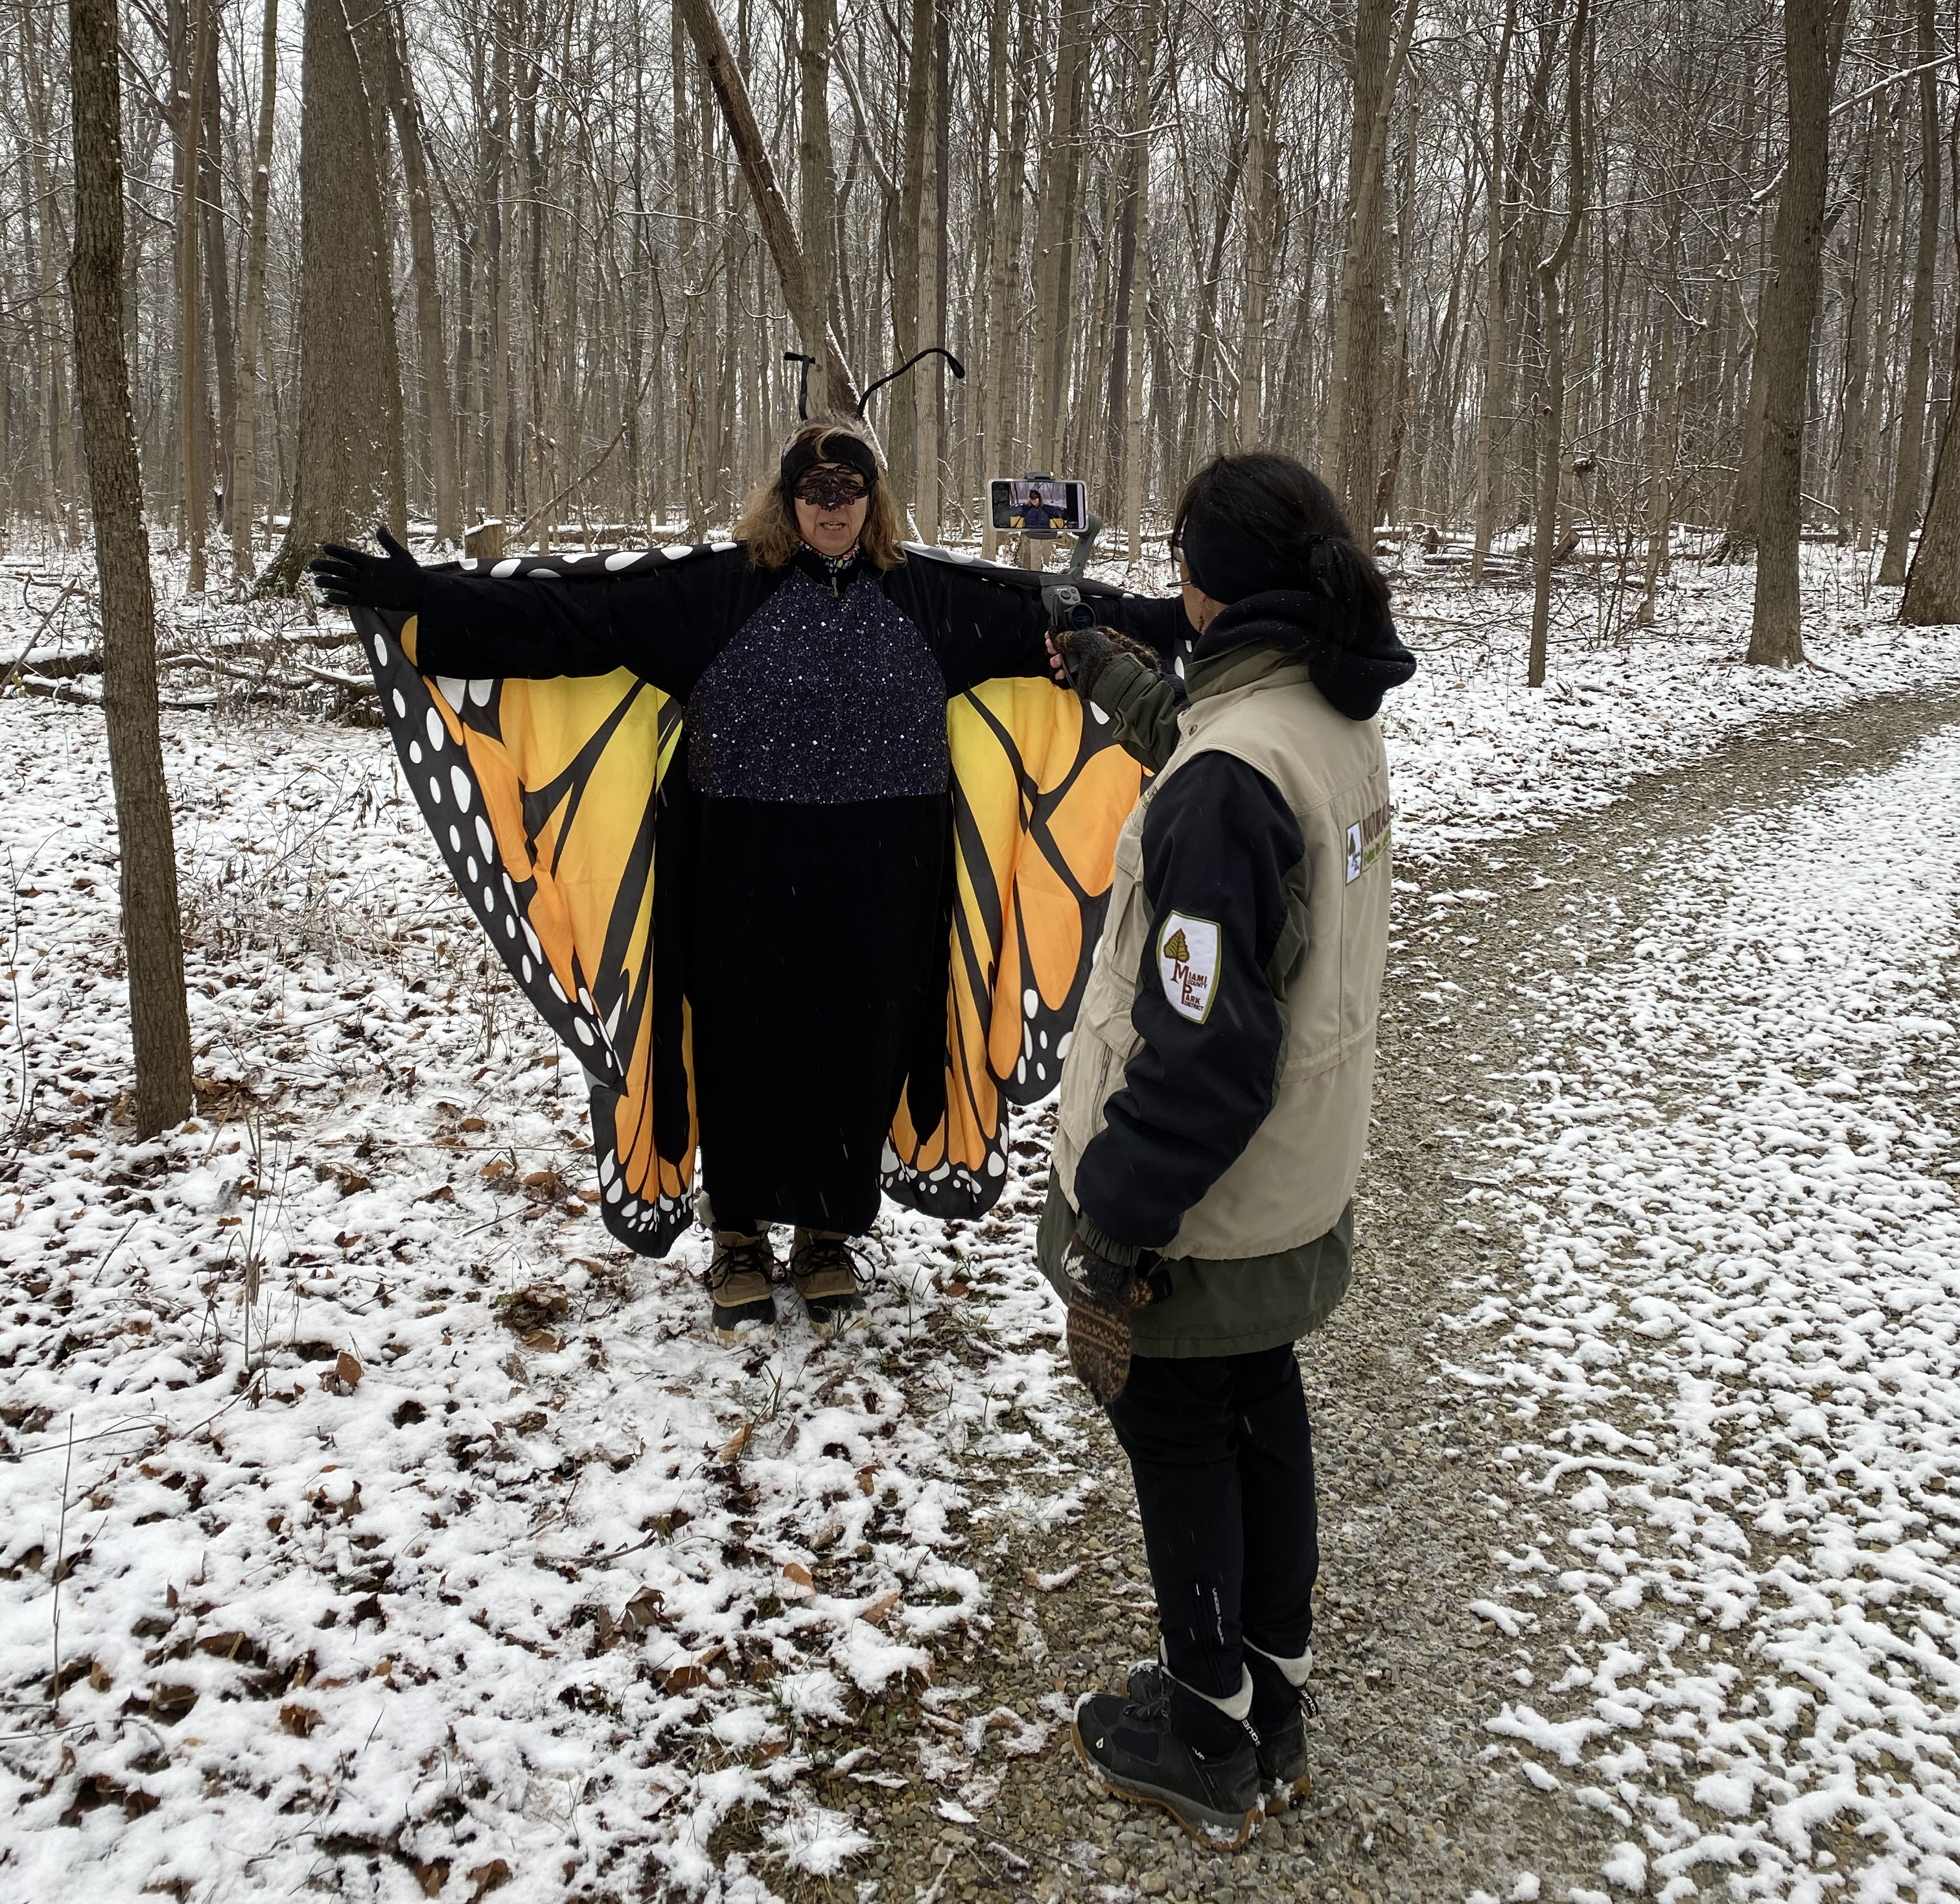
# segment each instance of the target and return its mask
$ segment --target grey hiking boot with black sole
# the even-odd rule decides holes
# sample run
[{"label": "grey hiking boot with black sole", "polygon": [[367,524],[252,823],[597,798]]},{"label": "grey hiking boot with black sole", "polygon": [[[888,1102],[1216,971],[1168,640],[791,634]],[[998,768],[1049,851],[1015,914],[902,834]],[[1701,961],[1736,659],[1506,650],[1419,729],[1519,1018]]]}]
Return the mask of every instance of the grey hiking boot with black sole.
[{"label": "grey hiking boot with black sole", "polygon": [[789,1281],[803,1301],[815,1333],[823,1340],[835,1336],[864,1305],[860,1285],[870,1280],[869,1266],[861,1264],[858,1248],[843,1234],[797,1228],[788,1262]]},{"label": "grey hiking boot with black sole", "polygon": [[767,1231],[756,1234],[718,1231],[714,1233],[714,1253],[704,1283],[711,1300],[711,1322],[715,1335],[725,1345],[733,1345],[743,1332],[772,1326],[776,1319],[772,1286],[778,1269]]},{"label": "grey hiking boot with black sole", "polygon": [[1072,1728],[1076,1750],[1090,1775],[1113,1794],[1166,1810],[1195,1841],[1217,1849],[1237,1849],[1252,1836],[1262,1816],[1258,1754],[1249,1727],[1243,1746],[1227,1753],[1203,1753],[1172,1733],[1170,1718],[1173,1683],[1166,1673],[1154,1674],[1147,1697],[1139,1699],[1112,1694],[1086,1694],[1077,1704]]},{"label": "grey hiking boot with black sole", "polygon": [[[1305,1689],[1287,1688],[1290,1700],[1282,1717],[1262,1723],[1256,1697],[1252,1723],[1258,1736],[1256,1756],[1264,1810],[1270,1815],[1281,1815],[1310,1788],[1305,1720],[1315,1708],[1312,1696]],[[1159,1683],[1168,1677],[1165,1667],[1154,1660],[1132,1668],[1127,1679],[1126,1694],[1130,1699],[1143,1704],[1160,1696]],[[1248,1663],[1253,1670],[1255,1688],[1263,1692],[1260,1669],[1252,1664],[1249,1648]]]}]

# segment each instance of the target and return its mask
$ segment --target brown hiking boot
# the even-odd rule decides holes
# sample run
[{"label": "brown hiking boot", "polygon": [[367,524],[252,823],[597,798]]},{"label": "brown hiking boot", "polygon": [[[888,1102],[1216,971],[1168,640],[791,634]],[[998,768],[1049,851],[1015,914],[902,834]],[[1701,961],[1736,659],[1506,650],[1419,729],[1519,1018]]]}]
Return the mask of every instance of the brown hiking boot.
[{"label": "brown hiking boot", "polygon": [[805,1304],[816,1334],[826,1340],[839,1331],[850,1315],[864,1309],[860,1283],[869,1280],[868,1266],[862,1267],[849,1240],[841,1233],[797,1229],[789,1260],[789,1278]]},{"label": "brown hiking boot", "polygon": [[767,1231],[755,1234],[719,1230],[714,1232],[714,1253],[705,1282],[711,1302],[711,1324],[717,1336],[724,1344],[733,1345],[745,1325],[772,1326],[776,1318],[772,1286],[778,1269]]}]

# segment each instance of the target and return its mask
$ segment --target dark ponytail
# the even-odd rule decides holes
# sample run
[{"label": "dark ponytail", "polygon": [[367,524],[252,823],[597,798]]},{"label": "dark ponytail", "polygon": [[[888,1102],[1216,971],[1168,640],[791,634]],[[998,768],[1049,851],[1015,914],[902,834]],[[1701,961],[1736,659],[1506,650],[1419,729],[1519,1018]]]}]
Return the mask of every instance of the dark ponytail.
[{"label": "dark ponytail", "polygon": [[1179,503],[1170,537],[1172,547],[1211,540],[1244,553],[1256,588],[1302,588],[1354,610],[1357,621],[1372,621],[1388,611],[1391,591],[1371,556],[1358,546],[1338,501],[1327,485],[1298,460],[1268,451],[1216,457],[1192,477]]}]

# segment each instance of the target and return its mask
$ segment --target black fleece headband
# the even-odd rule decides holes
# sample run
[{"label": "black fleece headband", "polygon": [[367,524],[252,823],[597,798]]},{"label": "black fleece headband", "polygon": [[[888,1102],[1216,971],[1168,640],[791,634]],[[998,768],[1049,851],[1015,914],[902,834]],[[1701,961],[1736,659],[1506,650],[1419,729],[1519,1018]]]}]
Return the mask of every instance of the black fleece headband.
[{"label": "black fleece headband", "polygon": [[[1304,557],[1285,554],[1228,526],[1186,521],[1178,542],[1192,583],[1212,600],[1228,603],[1271,591],[1306,589],[1311,585]],[[1306,549],[1324,538],[1308,538]]]},{"label": "black fleece headband", "polygon": [[851,431],[838,428],[819,438],[799,438],[784,454],[781,465],[781,483],[784,498],[793,501],[797,485],[809,470],[822,463],[844,464],[863,475],[868,489],[875,487],[880,478],[876,455],[870,446]]}]

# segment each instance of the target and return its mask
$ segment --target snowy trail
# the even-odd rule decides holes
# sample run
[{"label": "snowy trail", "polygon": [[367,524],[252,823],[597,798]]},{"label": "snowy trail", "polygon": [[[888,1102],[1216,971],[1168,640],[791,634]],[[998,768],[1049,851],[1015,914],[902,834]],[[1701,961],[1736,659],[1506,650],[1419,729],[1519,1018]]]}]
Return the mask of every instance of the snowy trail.
[{"label": "snowy trail", "polygon": [[[1801,1689],[1852,1673],[1861,1619],[1896,1629],[1933,1671],[1942,1559],[1902,1524],[1888,1564],[1904,1577],[1826,1577],[1820,1489],[1885,1473],[1943,1526],[1931,1450],[1882,1441],[1857,1478],[1802,1469],[1818,1517],[1769,1535],[1743,1513],[1749,1436],[1807,1434],[1758,1403],[1709,1444],[1680,1393],[1739,1406],[1760,1291],[1703,1285],[1687,1259],[1655,1266],[1596,1229],[1646,1235],[1601,1198],[1586,1212],[1540,1194],[1521,1256],[1528,1176],[1597,1195],[1609,1169],[1677,1170],[1680,1246],[1822,1221],[1788,1185],[1821,1174],[1813,1153],[1759,1142],[1761,1208],[1698,1215],[1742,1132],[1923,1128],[1952,1064],[1904,991],[1861,1011],[1857,973],[1933,973],[1951,935],[1952,773],[1873,814],[1917,830],[1833,861],[1829,830],[1793,830],[1891,776],[1882,767],[1960,703],[1856,701],[1836,677],[1702,680],[1660,756],[1705,755],[1745,713],[1741,687],[1774,731],[1615,797],[1649,742],[1587,696],[1528,708],[1437,672],[1397,739],[1414,836],[1398,876],[1405,941],[1395,956],[1355,1294],[1305,1355],[1324,1482],[1315,1791],[1236,1861],[1198,1856],[1153,1818],[1099,1805],[1055,1724],[1083,1688],[1150,1646],[1149,1601],[1119,1458],[1055,1354],[1056,1315],[1029,1258],[1044,1162],[1038,1130],[1018,1141],[1001,1207],[952,1233],[888,1211],[894,1256],[864,1329],[829,1349],[788,1313],[779,1343],[730,1355],[702,1341],[696,1254],[632,1262],[600,1237],[590,1212],[584,1104],[570,1070],[478,955],[375,736],[296,724],[173,722],[203,1119],[167,1143],[139,1145],[110,1114],[126,1073],[114,875],[97,717],[0,703],[7,757],[32,763],[0,801],[2,1111],[27,1135],[0,1160],[0,1893],[46,1894],[79,1871],[119,1898],[149,1883],[199,1901],[324,1887],[341,1896],[772,1899],[1290,1896],[1331,1904],[1596,1892],[1739,1876],[1771,1895],[1854,1868],[1950,1891],[1928,1850],[1952,1762],[1857,1758],[1806,1708],[1771,1755],[1764,1675]],[[1888,1409],[1918,1410],[1930,1444],[1931,1382],[1951,1377],[1944,1290],[1910,1315],[1873,1310],[1915,1274],[1908,1216],[1942,1251],[1942,1156],[1888,1137],[1885,1164],[1918,1206],[1850,1146],[1879,1284],[1839,1262],[1791,1277],[1790,1360],[1818,1352],[1868,1362],[1806,1396],[1891,1436]],[[1787,998],[1825,995],[1777,949],[1826,944],[1860,961],[1828,996],[1853,1034],[1905,1027],[1832,1065],[1805,1055],[1803,1014],[1764,1015],[1731,966],[1758,960]],[[1800,1737],[1863,1783],[1869,1837],[1814,1824],[1809,1861],[1776,1833],[1771,1813],[1831,1788],[1793,1768]],[[1817,1575],[1799,1641],[1816,1659],[1750,1652],[1769,1630],[1777,1552]],[[1881,1666],[1860,1696],[1946,1742],[1949,1693]],[[1549,731],[1588,763],[1522,798]],[[1664,1341],[1636,1303],[1650,1277],[1678,1311]],[[1602,1670],[1643,1721],[1608,1734]],[[1520,1735],[1568,1724],[1582,1767]],[[1807,1294],[1827,1269],[1848,1291],[1828,1317]],[[63,1719],[48,1731],[58,1607]],[[1665,1527],[1611,1492],[1644,1485]],[[243,1265],[260,1265],[248,1345]]]},{"label": "snowy trail", "polygon": [[1524,1281],[1492,1275],[1465,1326],[1458,1377],[1503,1399],[1517,1435],[1506,1493],[1536,1508],[1526,1537],[1500,1553],[1509,1583],[1477,1610],[1522,1647],[1522,1695],[1488,1723],[1541,1790],[1561,1789],[1624,1828],[1603,1868],[1612,1884],[1674,1900],[1723,1877],[1736,1896],[1923,1899],[1960,1892],[1960,1251],[1952,973],[1960,950],[1960,733],[1945,730],[1895,766],[1797,806],[1727,822],[1650,884],[1635,944],[1619,918],[1573,913],[1564,928],[1580,968],[1520,973],[1513,996],[1528,1011],[1519,1106],[1494,1138],[1500,1186],[1470,1191],[1475,1217],[1519,1236]]}]

